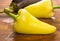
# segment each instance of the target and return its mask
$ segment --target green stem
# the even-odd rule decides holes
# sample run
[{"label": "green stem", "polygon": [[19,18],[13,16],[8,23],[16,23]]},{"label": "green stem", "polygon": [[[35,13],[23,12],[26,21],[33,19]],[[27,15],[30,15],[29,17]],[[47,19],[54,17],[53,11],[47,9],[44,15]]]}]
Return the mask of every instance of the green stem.
[{"label": "green stem", "polygon": [[60,6],[53,6],[53,9],[60,9]]},{"label": "green stem", "polygon": [[6,14],[12,17],[14,17],[12,18],[16,20],[17,16],[18,15],[16,15],[12,13],[11,13],[9,8],[5,8],[4,11]]}]

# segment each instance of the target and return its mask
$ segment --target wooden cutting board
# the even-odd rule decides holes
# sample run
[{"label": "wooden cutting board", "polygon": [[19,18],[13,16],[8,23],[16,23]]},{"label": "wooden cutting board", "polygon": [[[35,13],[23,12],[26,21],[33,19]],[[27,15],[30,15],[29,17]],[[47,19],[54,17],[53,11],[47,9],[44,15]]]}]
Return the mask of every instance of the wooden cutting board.
[{"label": "wooden cutting board", "polygon": [[[55,9],[54,14],[56,15],[54,17],[56,18],[51,19],[53,18],[49,19],[39,19],[41,20],[52,25],[56,26],[57,27],[57,31],[53,34],[45,35],[32,35],[20,34],[14,32],[13,28],[13,24],[14,20],[10,17],[8,16],[4,13],[0,13],[0,41],[60,41],[60,10],[59,9]],[[60,0],[52,0],[54,5],[60,5]]]}]

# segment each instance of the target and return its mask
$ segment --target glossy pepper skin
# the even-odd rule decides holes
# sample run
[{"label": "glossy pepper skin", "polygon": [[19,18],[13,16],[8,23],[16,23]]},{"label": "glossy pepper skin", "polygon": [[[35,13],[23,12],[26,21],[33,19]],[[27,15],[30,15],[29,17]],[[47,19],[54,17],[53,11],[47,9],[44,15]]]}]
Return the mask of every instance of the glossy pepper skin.
[{"label": "glossy pepper skin", "polygon": [[[15,17],[13,17],[15,20],[14,26],[14,30],[19,33],[28,34],[50,34],[55,32],[56,31],[56,27],[43,22],[39,20],[30,14],[27,10],[21,9],[18,11],[18,16],[14,18]],[[11,14],[11,13],[10,12],[10,14]]]},{"label": "glossy pepper skin", "polygon": [[32,4],[24,8],[25,9],[29,12],[34,16],[38,18],[52,18],[50,17],[54,16],[52,4],[52,1],[50,0],[42,0],[42,1]]}]

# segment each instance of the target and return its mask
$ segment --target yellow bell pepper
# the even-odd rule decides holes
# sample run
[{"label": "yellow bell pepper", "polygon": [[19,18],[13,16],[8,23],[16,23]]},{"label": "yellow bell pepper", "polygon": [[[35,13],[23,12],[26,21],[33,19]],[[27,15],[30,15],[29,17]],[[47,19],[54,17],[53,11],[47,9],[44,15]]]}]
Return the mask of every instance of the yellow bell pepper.
[{"label": "yellow bell pepper", "polygon": [[55,32],[56,31],[56,27],[48,24],[39,20],[30,14],[27,10],[21,9],[19,10],[17,15],[15,15],[9,12],[9,9],[5,8],[5,13],[7,13],[7,14],[15,19],[14,28],[15,31],[19,33],[28,34],[50,34]]},{"label": "yellow bell pepper", "polygon": [[23,8],[25,9],[29,12],[34,16],[38,18],[50,18],[54,16],[53,10],[56,8],[60,8],[60,6],[54,6],[52,5],[52,1],[50,0],[41,0],[41,1],[27,6],[28,7]]}]

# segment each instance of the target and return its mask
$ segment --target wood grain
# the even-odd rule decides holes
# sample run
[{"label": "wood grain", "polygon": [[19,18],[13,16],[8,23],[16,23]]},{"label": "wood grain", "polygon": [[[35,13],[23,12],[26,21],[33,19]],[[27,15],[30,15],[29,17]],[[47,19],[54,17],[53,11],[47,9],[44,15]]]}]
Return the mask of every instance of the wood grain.
[{"label": "wood grain", "polygon": [[[10,17],[8,16],[4,13],[0,13],[0,41],[60,41],[60,9],[55,9],[54,11],[55,17],[54,15],[55,19],[50,18],[52,19],[39,19],[41,20],[52,25],[56,26],[57,30],[55,33],[47,35],[29,35],[23,34],[19,34],[15,32],[14,32],[13,28],[13,24],[14,20]],[[60,5],[60,0],[51,0],[53,1],[53,5]]]}]

